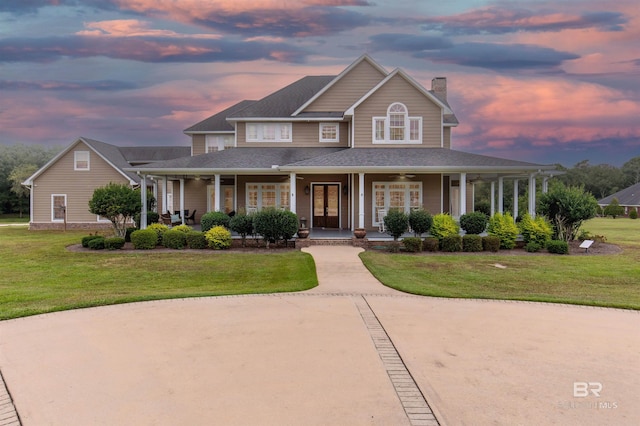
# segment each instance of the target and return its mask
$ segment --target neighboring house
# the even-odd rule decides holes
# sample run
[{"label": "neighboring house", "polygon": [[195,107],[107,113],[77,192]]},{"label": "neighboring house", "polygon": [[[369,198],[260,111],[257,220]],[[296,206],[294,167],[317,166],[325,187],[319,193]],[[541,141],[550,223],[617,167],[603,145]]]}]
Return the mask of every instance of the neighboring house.
[{"label": "neighboring house", "polygon": [[615,197],[617,199],[620,206],[624,207],[625,215],[629,214],[631,208],[640,209],[640,182],[639,182],[613,194],[598,201],[598,204],[603,208],[609,205]]},{"label": "neighboring house", "polygon": [[[365,54],[337,76],[311,76],[305,77],[257,101],[243,101],[186,129],[184,133],[191,137],[190,156],[116,168],[120,174],[134,182],[137,176],[152,180],[158,196],[158,207],[160,211],[197,210],[201,214],[207,211],[253,211],[268,207],[288,209],[305,218],[309,227],[348,229],[362,228],[377,229],[384,213],[395,207],[407,211],[422,207],[433,213],[447,212],[456,217],[473,209],[473,182],[496,181],[501,195],[504,180],[524,180],[534,186],[537,178],[546,179],[556,167],[472,154],[451,149],[451,131],[459,123],[447,101],[446,78],[434,78],[429,91],[400,69],[389,72]],[[50,182],[61,193],[70,183],[64,174]],[[529,211],[535,203],[535,191],[530,191]],[[35,187],[35,204],[45,203]],[[32,216],[32,222],[42,220],[42,212]],[[500,199],[497,211],[503,210]],[[40,170],[30,181],[38,178]]]}]

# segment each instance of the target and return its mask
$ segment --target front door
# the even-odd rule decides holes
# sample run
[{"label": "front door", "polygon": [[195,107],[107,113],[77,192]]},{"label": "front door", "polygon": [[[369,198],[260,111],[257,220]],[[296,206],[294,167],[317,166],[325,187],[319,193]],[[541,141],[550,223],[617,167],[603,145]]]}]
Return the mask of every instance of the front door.
[{"label": "front door", "polygon": [[313,184],[313,227],[334,228],[339,228],[339,184]]}]

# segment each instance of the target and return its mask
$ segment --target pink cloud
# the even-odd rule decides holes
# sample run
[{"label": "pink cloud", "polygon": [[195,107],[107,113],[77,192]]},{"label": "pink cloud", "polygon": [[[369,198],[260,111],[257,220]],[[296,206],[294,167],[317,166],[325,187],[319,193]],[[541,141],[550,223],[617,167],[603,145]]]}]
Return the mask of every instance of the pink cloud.
[{"label": "pink cloud", "polygon": [[207,38],[218,39],[222,36],[211,34],[182,34],[169,30],[163,30],[150,28],[150,23],[147,21],[143,21],[135,19],[125,19],[121,20],[116,20],[100,21],[84,23],[85,30],[76,32],[76,35],[85,36],[99,36],[122,37],[155,37],[178,38]]}]

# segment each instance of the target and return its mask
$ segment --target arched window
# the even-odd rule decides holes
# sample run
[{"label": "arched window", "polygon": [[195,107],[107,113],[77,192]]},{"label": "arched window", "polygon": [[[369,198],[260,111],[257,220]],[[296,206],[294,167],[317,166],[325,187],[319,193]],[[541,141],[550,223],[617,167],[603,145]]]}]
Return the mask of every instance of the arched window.
[{"label": "arched window", "polygon": [[373,117],[373,143],[407,143],[418,144],[422,143],[422,117],[410,117],[407,108],[404,104],[395,102],[388,107],[386,117]]}]

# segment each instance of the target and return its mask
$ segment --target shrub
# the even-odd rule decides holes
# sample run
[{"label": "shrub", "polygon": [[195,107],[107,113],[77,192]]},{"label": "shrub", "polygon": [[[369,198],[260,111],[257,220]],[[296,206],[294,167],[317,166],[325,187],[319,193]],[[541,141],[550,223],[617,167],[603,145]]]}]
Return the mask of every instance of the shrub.
[{"label": "shrub", "polygon": [[223,226],[216,226],[208,230],[205,234],[204,234],[209,246],[210,247],[217,250],[222,249],[227,249],[231,247],[231,232]]},{"label": "shrub", "polygon": [[512,249],[515,247],[515,243],[518,233],[518,229],[513,220],[513,217],[508,213],[502,214],[497,212],[494,216],[490,218],[487,233],[492,236],[500,237],[500,248],[508,249]]},{"label": "shrub", "polygon": [[125,244],[125,238],[119,237],[112,237],[110,238],[106,238],[104,242],[104,245],[106,249],[111,250],[118,250],[123,248]]},{"label": "shrub", "polygon": [[245,247],[246,243],[246,236],[254,233],[253,215],[248,215],[245,213],[238,213],[231,218],[229,225],[231,230],[237,233],[241,236],[242,242],[242,246]]},{"label": "shrub", "polygon": [[82,247],[87,248],[89,247],[89,242],[94,239],[100,238],[104,238],[98,235],[90,235],[82,238],[81,243],[82,243]]},{"label": "shrub", "polygon": [[624,207],[619,205],[619,203],[618,199],[614,197],[610,203],[604,209],[604,215],[607,216],[611,216],[615,219],[618,216],[620,216],[624,214]]},{"label": "shrub", "polygon": [[201,229],[205,233],[214,227],[218,226],[222,226],[229,229],[229,225],[230,217],[226,213],[219,211],[205,213],[201,218]]},{"label": "shrub", "polygon": [[270,243],[282,240],[288,241],[298,231],[298,219],[296,214],[292,212],[279,210],[272,208],[264,208],[253,215],[253,221],[255,232],[263,237],[268,248]]},{"label": "shrub", "polygon": [[450,215],[445,213],[441,213],[434,216],[432,226],[430,230],[431,235],[441,241],[444,237],[451,235],[459,235],[459,228],[454,219]]},{"label": "shrub", "polygon": [[527,213],[522,216],[520,221],[518,227],[525,243],[533,242],[537,243],[539,247],[544,247],[547,241],[551,240],[553,232],[551,225],[544,216],[539,216],[534,219]]},{"label": "shrub", "polygon": [[298,216],[294,213],[290,211],[286,210],[278,210],[276,217],[277,217],[280,234],[279,238],[287,242],[297,233],[298,229]]},{"label": "shrub", "polygon": [[479,252],[483,250],[482,237],[478,235],[474,234],[467,234],[462,237],[462,241],[463,251],[468,252]]},{"label": "shrub", "polygon": [[146,228],[152,230],[156,233],[157,237],[157,241],[156,243],[158,246],[162,241],[163,235],[167,230],[168,232],[169,228],[167,225],[159,223],[153,223]]},{"label": "shrub", "polygon": [[208,244],[204,233],[200,231],[191,231],[185,234],[185,238],[187,246],[191,249],[202,249],[207,248]]},{"label": "shrub", "polygon": [[[116,236],[124,237],[127,224],[134,218],[135,214],[141,211],[142,203],[140,195],[140,189],[136,190],[133,189],[127,184],[110,183],[103,187],[96,188],[89,202],[89,211],[94,214],[99,215],[111,221]],[[152,209],[155,201],[152,193],[147,192],[148,207]]]},{"label": "shrub", "polygon": [[540,244],[535,241],[529,241],[525,246],[525,250],[528,252],[538,252],[542,247]]},{"label": "shrub", "polygon": [[[151,225],[151,224],[159,222],[160,217],[159,213],[158,213],[154,211],[147,211],[147,221],[146,226]],[[139,229],[141,224],[141,214],[142,213],[138,212],[134,215],[134,222],[137,228]]]},{"label": "shrub", "polygon": [[88,248],[94,250],[103,250],[105,247],[105,238],[103,237],[99,237],[97,238],[91,239],[88,243]]},{"label": "shrub", "polygon": [[567,254],[569,251],[568,244],[566,241],[556,240],[552,240],[547,243],[547,249],[549,253],[560,254]]},{"label": "shrub", "polygon": [[413,232],[415,236],[420,236],[424,233],[429,232],[433,222],[433,218],[429,212],[423,209],[417,209],[411,211],[408,218],[410,227]]},{"label": "shrub", "polygon": [[638,217],[638,213],[636,209],[634,208],[632,208],[629,213],[629,218],[632,219],[637,219]]},{"label": "shrub", "polygon": [[435,252],[438,250],[439,246],[439,241],[437,238],[433,237],[428,237],[424,239],[423,245],[423,249],[424,251]]},{"label": "shrub", "polygon": [[463,246],[462,239],[461,235],[446,235],[442,240],[441,247],[442,251],[449,252],[455,252],[462,251]]},{"label": "shrub", "polygon": [[409,220],[407,215],[402,210],[396,209],[391,209],[383,219],[385,228],[387,234],[391,235],[395,241],[407,231],[409,224]]},{"label": "shrub", "polygon": [[422,250],[422,239],[419,237],[407,237],[402,240],[403,243],[406,251],[409,252],[421,252]]},{"label": "shrub", "polygon": [[579,228],[584,220],[587,220],[595,216],[598,206],[596,199],[591,193],[585,191],[583,187],[577,187],[568,188],[561,184],[558,184],[551,187],[547,193],[540,194],[539,203],[539,211],[546,216],[552,221],[554,228],[554,238],[566,241],[574,240]]},{"label": "shrub", "polygon": [[183,249],[186,245],[186,233],[179,230],[171,229],[163,233],[162,241],[162,245],[168,248],[175,249]]},{"label": "shrub", "polygon": [[135,231],[138,228],[132,227],[127,227],[125,231],[125,242],[131,242],[131,233]]},{"label": "shrub", "polygon": [[469,213],[465,214],[460,217],[460,227],[468,234],[478,234],[482,233],[486,229],[488,218],[485,214],[481,212],[476,211]]},{"label": "shrub", "polygon": [[157,232],[152,229],[136,230],[131,235],[131,241],[135,249],[151,249],[155,248],[158,242],[158,236]]},{"label": "shrub", "polygon": [[500,238],[495,236],[483,236],[482,239],[483,250],[485,251],[498,252],[500,248],[501,243],[500,242]]},{"label": "shrub", "polygon": [[181,232],[185,234],[193,230],[194,229],[190,226],[185,224],[180,224],[182,225],[178,225],[171,228],[171,230],[173,230]]}]

